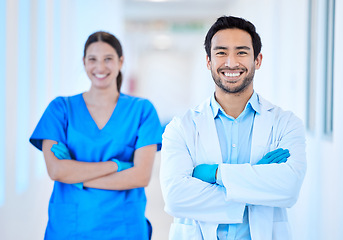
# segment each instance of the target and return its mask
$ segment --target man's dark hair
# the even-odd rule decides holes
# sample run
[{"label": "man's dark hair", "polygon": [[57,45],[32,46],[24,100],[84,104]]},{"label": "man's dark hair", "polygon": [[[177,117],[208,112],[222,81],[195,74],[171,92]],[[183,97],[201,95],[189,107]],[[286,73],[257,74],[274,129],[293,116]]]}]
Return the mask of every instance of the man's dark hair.
[{"label": "man's dark hair", "polygon": [[213,37],[218,31],[226,29],[240,29],[245,31],[249,33],[252,39],[252,43],[254,52],[254,59],[256,59],[261,50],[262,45],[260,36],[258,34],[254,25],[250,22],[242,18],[235,17],[231,16],[223,16],[219,18],[218,18],[216,22],[212,25],[207,34],[205,38],[205,44],[204,42],[206,52],[210,60],[211,58],[211,41]]}]

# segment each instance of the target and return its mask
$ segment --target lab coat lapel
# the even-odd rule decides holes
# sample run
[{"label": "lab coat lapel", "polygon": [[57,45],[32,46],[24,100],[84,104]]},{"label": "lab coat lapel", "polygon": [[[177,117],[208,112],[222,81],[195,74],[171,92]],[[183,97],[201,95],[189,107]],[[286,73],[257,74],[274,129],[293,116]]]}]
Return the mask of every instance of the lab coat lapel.
[{"label": "lab coat lapel", "polygon": [[274,107],[268,102],[260,97],[259,96],[260,109],[260,113],[256,113],[254,121],[252,137],[251,153],[250,164],[254,164],[260,160],[265,154],[265,150],[269,145],[271,141],[272,133],[273,128],[274,116],[269,110]]},{"label": "lab coat lapel", "polygon": [[198,140],[204,150],[206,156],[204,157],[209,161],[208,163],[222,163],[221,151],[218,137],[212,110],[210,106],[210,99],[207,100],[195,110],[199,113],[194,120],[196,125],[196,132]]},{"label": "lab coat lapel", "polygon": [[[273,131],[274,115],[270,110],[274,107],[272,104],[260,97],[259,98],[260,108],[260,112],[256,114],[254,121],[252,140],[251,153],[251,159],[250,157],[251,164],[255,164],[257,162],[263,157],[265,153],[264,151],[270,147],[271,139],[273,135]],[[249,216],[250,228],[252,239],[257,240],[272,240],[273,222],[273,208],[265,206],[253,206],[252,204],[249,208]]]}]

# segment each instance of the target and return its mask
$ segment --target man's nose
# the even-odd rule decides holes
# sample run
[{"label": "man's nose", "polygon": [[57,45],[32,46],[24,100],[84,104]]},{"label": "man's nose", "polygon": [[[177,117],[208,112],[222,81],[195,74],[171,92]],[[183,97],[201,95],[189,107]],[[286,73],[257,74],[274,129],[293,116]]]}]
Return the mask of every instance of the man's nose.
[{"label": "man's nose", "polygon": [[225,66],[227,67],[234,68],[239,66],[239,63],[236,57],[232,55],[231,55],[227,57],[225,61]]}]

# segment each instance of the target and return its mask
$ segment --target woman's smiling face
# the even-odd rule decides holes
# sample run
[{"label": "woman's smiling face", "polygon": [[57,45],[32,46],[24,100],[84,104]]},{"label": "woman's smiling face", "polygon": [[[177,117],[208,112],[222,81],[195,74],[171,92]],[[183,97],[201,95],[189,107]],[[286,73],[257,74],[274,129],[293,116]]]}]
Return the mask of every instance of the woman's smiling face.
[{"label": "woman's smiling face", "polygon": [[110,44],[100,41],[93,43],[89,45],[86,51],[86,55],[83,60],[84,62],[85,70],[88,76],[92,83],[92,87],[102,89],[110,87],[114,87],[117,88],[117,77],[122,66],[123,62],[123,57],[119,58],[117,52]]}]

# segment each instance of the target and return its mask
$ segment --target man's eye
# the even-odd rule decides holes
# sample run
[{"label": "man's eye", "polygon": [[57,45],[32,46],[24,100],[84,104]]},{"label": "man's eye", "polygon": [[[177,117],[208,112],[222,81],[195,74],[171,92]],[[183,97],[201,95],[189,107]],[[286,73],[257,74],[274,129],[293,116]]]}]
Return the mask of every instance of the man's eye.
[{"label": "man's eye", "polygon": [[105,58],[106,63],[107,62],[112,60],[112,58]]},{"label": "man's eye", "polygon": [[225,52],[221,51],[222,52],[217,52],[216,55],[225,55]]},{"label": "man's eye", "polygon": [[89,58],[88,61],[93,62],[97,60],[94,58]]},{"label": "man's eye", "polygon": [[246,55],[248,53],[244,51],[240,51],[239,53],[238,51],[238,55]]}]

